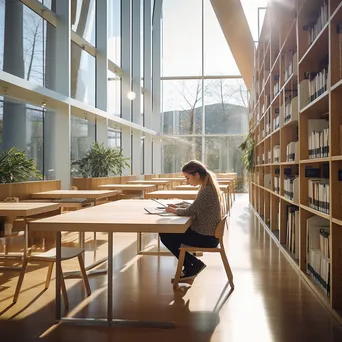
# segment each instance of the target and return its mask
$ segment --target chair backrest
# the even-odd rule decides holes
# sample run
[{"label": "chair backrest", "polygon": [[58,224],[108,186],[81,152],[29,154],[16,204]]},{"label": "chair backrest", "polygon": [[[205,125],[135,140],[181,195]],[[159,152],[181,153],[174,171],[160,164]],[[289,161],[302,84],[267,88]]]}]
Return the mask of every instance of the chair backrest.
[{"label": "chair backrest", "polygon": [[221,239],[223,237],[224,229],[228,215],[229,214],[225,214],[219,223],[215,231],[215,237],[219,239]]}]

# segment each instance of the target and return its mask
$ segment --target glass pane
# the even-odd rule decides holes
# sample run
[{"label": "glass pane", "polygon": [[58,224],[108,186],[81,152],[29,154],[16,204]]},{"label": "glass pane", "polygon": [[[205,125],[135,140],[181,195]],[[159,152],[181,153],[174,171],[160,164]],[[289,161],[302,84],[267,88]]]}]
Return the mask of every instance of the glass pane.
[{"label": "glass pane", "polygon": [[9,97],[0,97],[0,151],[6,151],[13,147],[15,147],[26,152],[27,157],[33,159],[36,164],[38,169],[43,173],[43,123],[44,111],[43,109]]},{"label": "glass pane", "polygon": [[212,80],[204,80],[205,88],[204,98],[205,112],[205,134],[246,134],[248,131],[248,113],[247,90],[244,83],[241,79],[216,79]]},{"label": "glass pane", "polygon": [[19,0],[8,1],[0,0],[0,65],[2,70],[41,86],[44,86],[45,74],[44,68],[45,64],[46,30],[46,22],[38,15],[30,9],[22,4]]},{"label": "glass pane", "polygon": [[245,135],[239,136],[215,137],[205,137],[205,151],[204,155],[205,159],[204,162],[210,170],[217,172],[235,172],[239,175],[242,175],[243,171],[242,156],[241,150],[239,149],[239,145],[245,140]]},{"label": "glass pane", "polygon": [[96,0],[72,0],[71,3],[71,27],[73,31],[90,43],[95,46],[96,40]]},{"label": "glass pane", "polygon": [[169,134],[198,134],[202,132],[202,80],[175,80],[171,81],[162,81],[163,85],[163,111],[164,119],[163,132]]},{"label": "glass pane", "polygon": [[187,137],[178,137],[176,138],[163,138],[163,144],[162,142],[163,150],[163,173],[180,172],[182,166],[189,160],[193,159],[202,160],[202,138],[196,137],[191,138]]},{"label": "glass pane", "polygon": [[121,132],[117,130],[109,129],[108,132],[108,147],[117,148],[121,148]]},{"label": "glass pane", "polygon": [[162,72],[163,76],[190,76],[201,75],[202,71],[202,0],[163,0],[163,37]]},{"label": "glass pane", "polygon": [[72,42],[71,47],[71,96],[75,99],[90,105],[95,106],[95,58],[80,47],[76,44]]},{"label": "glass pane", "polygon": [[107,92],[108,90],[107,103],[107,111],[112,114],[120,117],[121,115],[121,79],[112,72],[108,70],[108,85]]},{"label": "glass pane", "polygon": [[237,66],[234,58],[230,50],[219,23],[209,0],[205,0],[204,5],[204,75],[240,75],[240,72]]},{"label": "glass pane", "polygon": [[[75,117],[77,116],[71,116],[71,163],[84,157],[86,153],[90,148],[93,142],[95,142],[95,122],[89,121],[85,118]],[[78,170],[77,166],[73,165],[71,167],[71,176],[78,176]]]},{"label": "glass pane", "polygon": [[108,58],[112,61],[119,66],[121,66],[121,0],[108,0]]}]

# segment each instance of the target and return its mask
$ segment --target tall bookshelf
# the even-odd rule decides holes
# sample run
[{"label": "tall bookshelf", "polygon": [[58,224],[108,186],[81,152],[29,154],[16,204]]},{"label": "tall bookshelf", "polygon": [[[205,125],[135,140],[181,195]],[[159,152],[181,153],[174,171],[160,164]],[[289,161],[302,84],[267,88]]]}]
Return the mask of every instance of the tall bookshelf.
[{"label": "tall bookshelf", "polygon": [[[288,0],[281,2],[272,2],[267,10],[263,26],[255,53],[253,87],[250,100],[250,130],[254,133],[255,147],[255,167],[250,179],[250,202],[259,219],[292,263],[338,320],[342,323],[342,2],[338,0]],[[319,250],[312,246],[319,233]],[[315,272],[317,263],[319,263],[320,273]]]}]

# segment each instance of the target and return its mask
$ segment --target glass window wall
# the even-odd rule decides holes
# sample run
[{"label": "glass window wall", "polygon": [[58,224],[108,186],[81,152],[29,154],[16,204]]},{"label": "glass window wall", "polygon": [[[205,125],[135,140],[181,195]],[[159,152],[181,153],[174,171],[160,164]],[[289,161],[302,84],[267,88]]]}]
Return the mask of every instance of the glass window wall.
[{"label": "glass window wall", "polygon": [[73,31],[94,46],[95,46],[96,42],[96,0],[71,0],[71,27]]},{"label": "glass window wall", "polygon": [[202,38],[201,34],[202,30],[202,0],[163,0],[163,32],[162,71],[162,76],[200,76],[202,73]]}]

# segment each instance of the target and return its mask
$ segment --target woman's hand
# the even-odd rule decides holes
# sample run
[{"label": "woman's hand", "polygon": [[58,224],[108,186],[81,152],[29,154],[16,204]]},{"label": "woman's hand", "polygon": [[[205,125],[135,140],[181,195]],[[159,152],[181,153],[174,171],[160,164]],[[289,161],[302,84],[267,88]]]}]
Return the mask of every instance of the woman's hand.
[{"label": "woman's hand", "polygon": [[176,211],[177,207],[174,205],[168,205],[167,209],[166,207],[166,212],[169,213],[176,213]]}]

